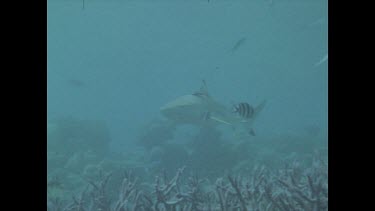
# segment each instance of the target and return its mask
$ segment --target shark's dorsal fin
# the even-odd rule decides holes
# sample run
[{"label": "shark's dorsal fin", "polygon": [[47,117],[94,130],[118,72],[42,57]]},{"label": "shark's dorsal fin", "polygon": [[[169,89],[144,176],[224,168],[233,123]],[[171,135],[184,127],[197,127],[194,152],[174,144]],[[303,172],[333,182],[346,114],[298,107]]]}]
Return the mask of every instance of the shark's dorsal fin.
[{"label": "shark's dorsal fin", "polygon": [[206,95],[208,95],[208,91],[206,83],[204,79],[202,81],[201,89],[200,87],[200,92]]},{"label": "shark's dorsal fin", "polygon": [[209,96],[206,83],[204,79],[202,80],[202,84],[199,91],[193,93],[193,95],[200,96],[204,96],[208,97]]}]

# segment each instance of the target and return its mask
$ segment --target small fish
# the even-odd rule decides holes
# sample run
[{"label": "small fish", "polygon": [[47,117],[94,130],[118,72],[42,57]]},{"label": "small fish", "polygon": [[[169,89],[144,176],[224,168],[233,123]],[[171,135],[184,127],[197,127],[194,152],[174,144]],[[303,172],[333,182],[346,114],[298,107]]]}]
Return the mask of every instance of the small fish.
[{"label": "small fish", "polygon": [[234,107],[234,113],[237,113],[242,117],[247,119],[252,117],[254,114],[254,108],[247,103],[240,103],[235,106]]},{"label": "small fish", "polygon": [[326,61],[328,60],[328,54],[326,54],[321,60],[314,65],[314,66],[318,66],[322,64]]},{"label": "small fish", "polygon": [[69,85],[70,84],[72,86],[80,88],[80,87],[84,87],[85,85],[85,83],[83,81],[75,79],[71,79],[67,81]]},{"label": "small fish", "polygon": [[327,22],[326,18],[322,17],[323,18],[320,18],[313,22],[308,25],[308,27],[322,26],[327,24]]},{"label": "small fish", "polygon": [[246,37],[244,37],[242,38],[236,42],[234,46],[232,47],[231,51],[233,52],[237,50],[245,43],[246,39]]}]

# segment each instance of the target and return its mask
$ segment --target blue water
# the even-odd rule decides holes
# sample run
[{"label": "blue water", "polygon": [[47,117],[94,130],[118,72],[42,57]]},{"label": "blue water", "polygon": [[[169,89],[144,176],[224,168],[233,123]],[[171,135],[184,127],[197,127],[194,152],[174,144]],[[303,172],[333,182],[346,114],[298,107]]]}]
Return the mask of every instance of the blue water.
[{"label": "blue water", "polygon": [[[273,136],[285,133],[303,133],[304,127],[310,125],[318,125],[324,132],[322,136],[327,132],[327,61],[318,66],[313,66],[328,52],[327,43],[327,2],[319,0],[274,0],[272,4],[264,0],[213,0],[209,1],[201,0],[164,0],[156,1],[114,0],[110,1],[94,0],[86,0],[82,10],[82,1],[74,0],[48,0],[48,117],[70,116],[83,119],[100,119],[106,121],[109,126],[114,145],[118,144],[121,146],[133,143],[138,129],[141,125],[158,116],[160,106],[178,96],[190,93],[199,88],[202,79],[206,80],[211,95],[224,104],[229,105],[233,102],[246,101],[257,104],[264,99],[268,100],[267,107],[257,121],[256,128],[262,136]],[[236,51],[230,52],[236,42],[245,36],[246,40]],[[75,86],[70,80],[80,80],[83,86]]]}]

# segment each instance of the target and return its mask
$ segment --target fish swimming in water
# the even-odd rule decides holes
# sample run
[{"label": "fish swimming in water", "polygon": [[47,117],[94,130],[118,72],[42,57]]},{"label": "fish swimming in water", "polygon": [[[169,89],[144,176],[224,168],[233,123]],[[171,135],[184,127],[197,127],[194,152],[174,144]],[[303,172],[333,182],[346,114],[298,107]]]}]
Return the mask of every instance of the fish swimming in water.
[{"label": "fish swimming in water", "polygon": [[239,49],[246,41],[246,37],[242,37],[244,38],[239,39],[232,48],[231,51],[232,52],[233,52]]},{"label": "fish swimming in water", "polygon": [[70,86],[78,88],[81,88],[85,86],[86,85],[82,80],[74,79],[71,79],[67,80],[67,82]]},{"label": "fish swimming in water", "polygon": [[328,52],[321,60],[314,65],[315,67],[319,66],[328,60]]},{"label": "fish swimming in water", "polygon": [[234,106],[234,113],[238,113],[241,116],[247,119],[252,117],[252,116],[254,113],[254,108],[247,103],[241,102],[243,103],[240,103]]},{"label": "fish swimming in water", "polygon": [[201,126],[212,126],[223,125],[221,124],[232,126],[236,134],[241,134],[254,135],[255,133],[252,126],[254,120],[263,109],[267,101],[264,101],[254,108],[247,103],[240,103],[236,106],[234,111],[218,102],[209,95],[205,81],[203,79],[203,83],[199,91],[179,97],[161,107],[160,110],[161,114],[170,121],[174,125],[182,125],[187,124]]}]

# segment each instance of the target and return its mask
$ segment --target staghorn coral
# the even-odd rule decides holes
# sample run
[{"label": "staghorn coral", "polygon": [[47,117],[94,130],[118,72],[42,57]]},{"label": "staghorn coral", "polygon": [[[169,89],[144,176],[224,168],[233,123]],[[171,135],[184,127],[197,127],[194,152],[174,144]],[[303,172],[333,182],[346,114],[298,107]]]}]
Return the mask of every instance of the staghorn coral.
[{"label": "staghorn coral", "polygon": [[166,172],[156,177],[153,185],[149,185],[150,189],[142,187],[137,177],[128,172],[124,176],[119,188],[117,199],[108,197],[107,184],[112,174],[103,175],[98,182],[89,181],[89,185],[78,198],[73,197],[73,201],[67,207],[62,200],[53,197],[48,200],[48,210],[77,211],[93,210],[120,211],[188,211],[213,210],[230,211],[234,210],[243,211],[258,211],[263,210],[282,211],[286,210],[295,211],[309,210],[314,211],[328,210],[328,181],[327,164],[316,154],[310,167],[306,167],[296,160],[286,163],[282,169],[272,171],[264,166],[255,166],[249,175],[230,175],[220,178],[213,184],[206,179],[201,179],[196,175],[184,176],[185,167],[178,169],[173,178],[169,179]]}]

